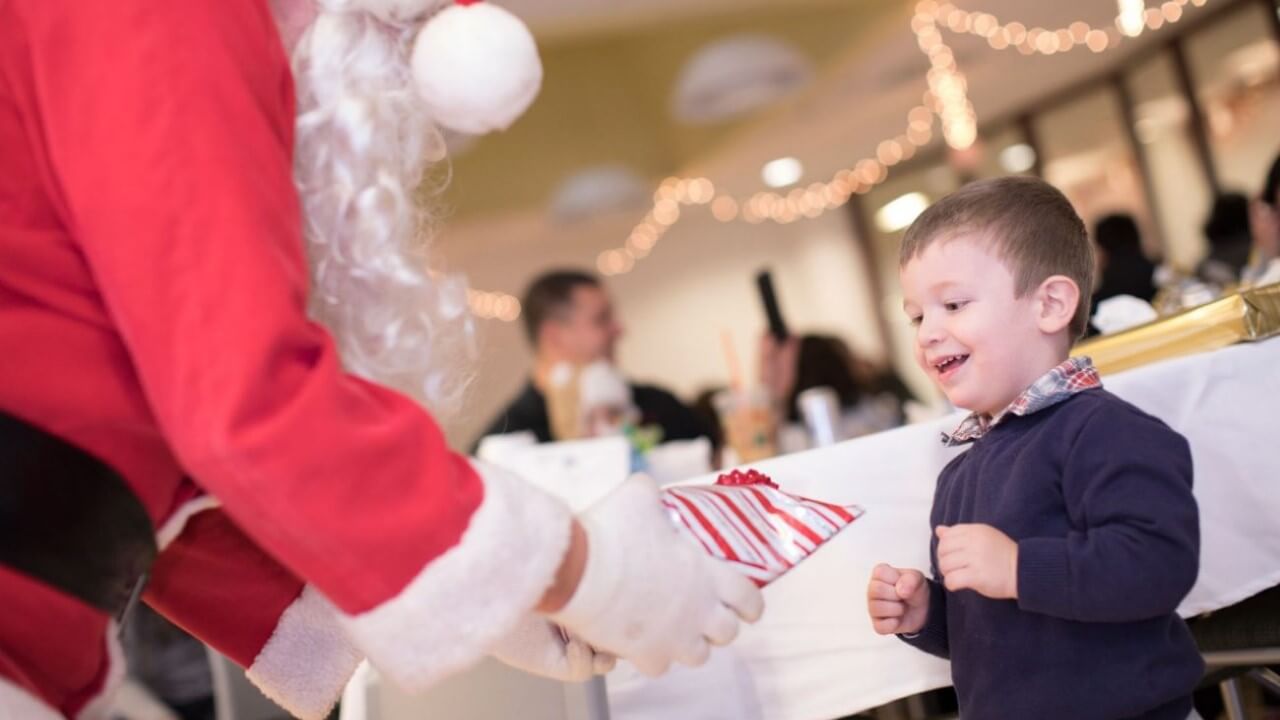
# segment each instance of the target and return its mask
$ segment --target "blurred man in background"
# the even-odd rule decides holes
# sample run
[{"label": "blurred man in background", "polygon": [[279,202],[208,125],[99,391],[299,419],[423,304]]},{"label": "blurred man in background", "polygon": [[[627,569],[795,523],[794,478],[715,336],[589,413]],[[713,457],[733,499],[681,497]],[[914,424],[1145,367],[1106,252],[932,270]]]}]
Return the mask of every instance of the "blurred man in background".
[{"label": "blurred man in background", "polygon": [[[577,405],[577,379],[582,370],[603,361],[612,365],[615,358],[615,347],[624,330],[615,315],[609,295],[596,275],[578,270],[555,270],[539,276],[529,287],[523,299],[523,317],[535,357],[530,379],[524,388],[490,425],[485,435],[530,431],[542,442],[576,438],[573,407],[567,410],[573,417],[563,421],[560,405]],[[658,426],[663,441],[711,437],[712,429],[671,393],[657,386],[627,383],[639,426]],[[558,401],[566,386],[572,386],[568,403]]]}]

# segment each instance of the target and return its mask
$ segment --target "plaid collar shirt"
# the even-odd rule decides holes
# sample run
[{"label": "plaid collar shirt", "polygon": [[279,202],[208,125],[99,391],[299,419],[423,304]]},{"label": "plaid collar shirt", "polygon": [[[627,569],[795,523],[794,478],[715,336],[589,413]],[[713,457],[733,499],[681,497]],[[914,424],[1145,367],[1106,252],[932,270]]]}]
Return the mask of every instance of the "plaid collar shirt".
[{"label": "plaid collar shirt", "polygon": [[1026,416],[1052,406],[1081,391],[1102,386],[1098,372],[1088,357],[1073,357],[1065,361],[1042,376],[1025,390],[1004,409],[993,416],[975,413],[971,414],[951,433],[942,433],[942,443],[949,447],[970,443],[982,437],[1010,415]]}]

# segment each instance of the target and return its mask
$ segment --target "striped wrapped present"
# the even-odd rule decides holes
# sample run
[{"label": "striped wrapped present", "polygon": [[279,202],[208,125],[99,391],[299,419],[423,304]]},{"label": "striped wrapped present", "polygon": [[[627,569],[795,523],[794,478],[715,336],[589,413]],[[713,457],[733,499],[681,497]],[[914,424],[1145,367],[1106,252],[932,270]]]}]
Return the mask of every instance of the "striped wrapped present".
[{"label": "striped wrapped present", "polygon": [[864,510],[856,505],[842,506],[801,497],[784,492],[767,476],[754,470],[735,471],[719,476],[716,484],[669,487],[662,491],[662,501],[676,526],[695,540],[711,555],[735,564],[759,586],[763,587],[813,553],[820,546],[859,517]]}]

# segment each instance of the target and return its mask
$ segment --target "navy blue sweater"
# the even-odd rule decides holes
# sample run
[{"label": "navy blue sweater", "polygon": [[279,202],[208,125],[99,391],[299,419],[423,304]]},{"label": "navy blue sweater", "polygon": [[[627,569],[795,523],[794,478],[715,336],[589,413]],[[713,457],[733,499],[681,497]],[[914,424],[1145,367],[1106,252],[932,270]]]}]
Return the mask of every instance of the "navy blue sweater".
[{"label": "navy blue sweater", "polygon": [[1018,542],[1018,600],[992,600],[970,590],[946,592],[937,568],[935,536],[931,549],[933,579],[928,621],[921,633],[905,640],[925,651],[950,659],[962,717],[971,720],[1034,718],[1038,720],[1185,719],[1191,711],[1190,693],[1202,675],[1203,665],[1189,630],[1174,611],[1194,583],[1198,569],[1198,510],[1192,494],[1192,461],[1186,440],[1157,419],[1100,388],[1083,391],[1036,414],[1006,418],[944,469],[937,484],[930,525],[989,523]]}]

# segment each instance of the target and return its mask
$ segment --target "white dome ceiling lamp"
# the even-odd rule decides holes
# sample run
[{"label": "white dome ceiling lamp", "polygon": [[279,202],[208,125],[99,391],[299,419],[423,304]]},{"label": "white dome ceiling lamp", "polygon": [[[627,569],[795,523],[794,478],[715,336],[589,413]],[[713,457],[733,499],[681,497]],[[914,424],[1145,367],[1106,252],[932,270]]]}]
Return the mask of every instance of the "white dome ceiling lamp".
[{"label": "white dome ceiling lamp", "polygon": [[927,196],[919,192],[909,192],[890,201],[880,208],[875,215],[875,224],[882,233],[891,234],[902,230],[910,226],[923,211],[928,208],[930,201]]},{"label": "white dome ceiling lamp", "polygon": [[561,182],[553,194],[550,205],[552,217],[561,222],[572,222],[616,211],[635,210],[646,207],[651,199],[650,187],[643,179],[627,167],[619,165],[599,165],[580,170]]},{"label": "white dome ceiling lamp", "polygon": [[1008,146],[1001,150],[999,156],[999,163],[1006,172],[1017,174],[1027,172],[1033,169],[1037,160],[1037,156],[1033,147],[1025,143],[1017,143]]},{"label": "white dome ceiling lamp", "polygon": [[761,178],[766,185],[772,188],[783,188],[797,183],[803,176],[803,165],[797,158],[788,156],[775,159],[764,164],[761,171]]},{"label": "white dome ceiling lamp", "polygon": [[695,125],[714,124],[735,118],[770,104],[796,91],[808,83],[814,75],[812,64],[798,49],[776,38],[765,35],[744,34],[721,39],[704,46],[684,66],[677,80],[672,99],[672,115],[678,122]]}]

